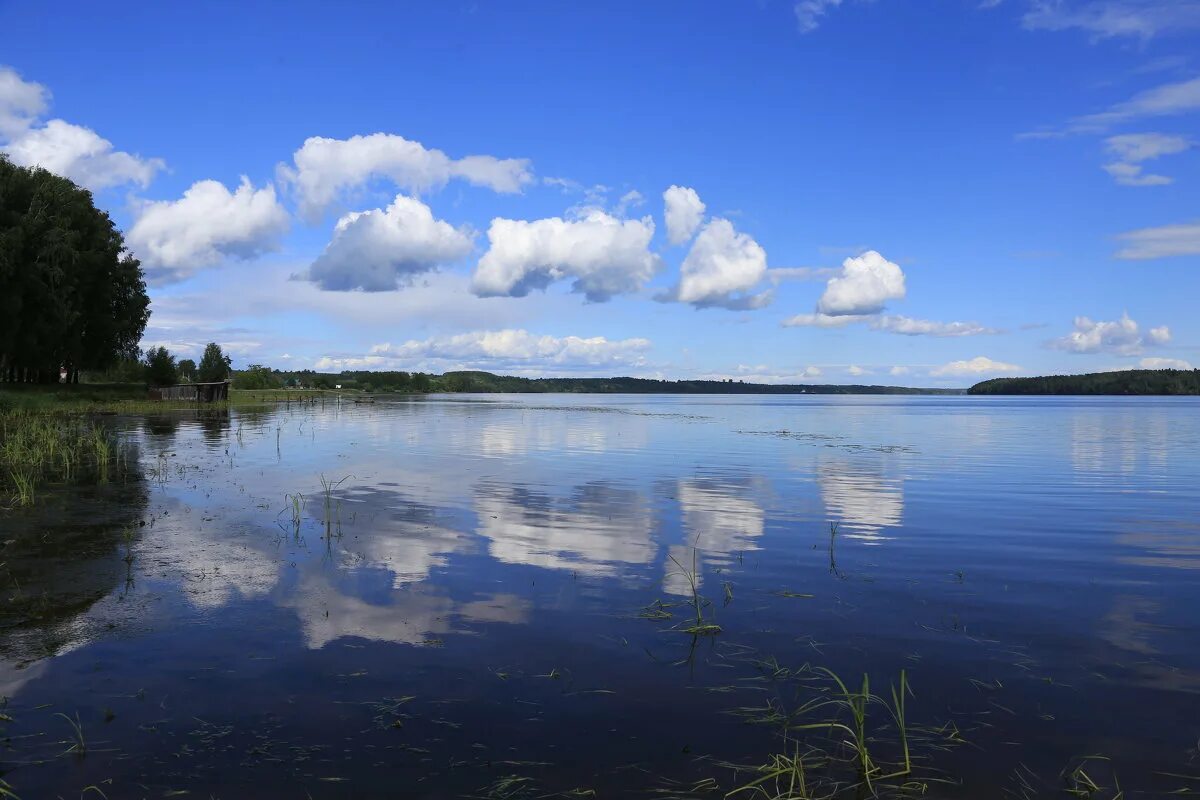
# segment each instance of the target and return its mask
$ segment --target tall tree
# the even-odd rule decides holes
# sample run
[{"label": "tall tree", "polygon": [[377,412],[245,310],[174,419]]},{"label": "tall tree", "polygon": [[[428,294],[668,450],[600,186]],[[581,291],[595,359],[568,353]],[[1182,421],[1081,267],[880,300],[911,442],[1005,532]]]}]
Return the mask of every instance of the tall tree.
[{"label": "tall tree", "polygon": [[170,386],[176,384],[178,379],[175,359],[165,347],[161,346],[148,351],[146,359],[146,381],[153,386]]},{"label": "tall tree", "polygon": [[215,343],[209,343],[206,347],[198,367],[197,376],[199,382],[216,382],[228,379],[231,367],[231,358],[225,355],[219,345]]},{"label": "tall tree", "polygon": [[197,369],[195,361],[191,359],[180,359],[177,364],[177,371],[181,379],[191,382],[195,380]]},{"label": "tall tree", "polygon": [[95,208],[91,194],[66,179],[39,168],[18,168],[0,153],[0,288],[0,380],[57,382],[60,368],[66,367],[71,380],[77,381],[79,369],[104,369],[122,358],[136,357],[138,344],[149,316],[149,302],[140,263],[125,251],[124,239],[107,214]]}]

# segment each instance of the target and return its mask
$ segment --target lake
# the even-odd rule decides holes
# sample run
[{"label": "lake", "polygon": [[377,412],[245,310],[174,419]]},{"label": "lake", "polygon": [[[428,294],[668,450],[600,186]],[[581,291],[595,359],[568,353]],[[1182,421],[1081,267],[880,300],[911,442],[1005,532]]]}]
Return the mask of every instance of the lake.
[{"label": "lake", "polygon": [[367,797],[725,797],[904,795],[963,798],[1089,796],[1200,791],[1200,398],[455,395],[303,404],[256,410],[113,418],[143,476],[105,487],[51,493],[36,512],[5,512],[0,645],[4,777],[18,797],[362,798]]}]

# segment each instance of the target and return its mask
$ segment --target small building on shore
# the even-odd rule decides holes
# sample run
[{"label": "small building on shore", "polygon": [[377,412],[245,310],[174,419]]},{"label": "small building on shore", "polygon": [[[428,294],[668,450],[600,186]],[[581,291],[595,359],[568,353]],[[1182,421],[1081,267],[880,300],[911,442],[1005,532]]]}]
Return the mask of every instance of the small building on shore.
[{"label": "small building on shore", "polygon": [[230,380],[218,382],[178,384],[173,386],[150,388],[149,393],[149,399],[163,401],[188,401],[202,403],[225,401],[229,399]]}]

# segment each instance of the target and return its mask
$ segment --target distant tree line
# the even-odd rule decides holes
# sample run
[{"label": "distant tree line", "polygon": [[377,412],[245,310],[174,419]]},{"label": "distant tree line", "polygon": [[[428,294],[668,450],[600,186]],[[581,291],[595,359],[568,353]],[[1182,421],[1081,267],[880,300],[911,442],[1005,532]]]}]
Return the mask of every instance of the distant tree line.
[{"label": "distant tree line", "polygon": [[582,393],[627,393],[650,394],[678,393],[699,394],[962,394],[961,390],[922,389],[888,386],[856,385],[770,385],[728,380],[691,380],[677,381],[623,377],[599,378],[530,378],[498,375],[481,371],[454,371],[439,375],[416,372],[390,371],[383,372],[351,371],[324,373],[309,370],[283,371],[252,364],[246,369],[233,373],[233,387],[240,389],[264,389],[301,388],[332,389],[339,386],[344,390],[374,392]]},{"label": "distant tree line", "polygon": [[149,316],[149,301],[140,262],[126,252],[123,237],[106,213],[95,208],[90,192],[43,169],[17,167],[0,153],[0,382],[58,383],[62,369],[70,382],[78,382],[80,370],[104,370],[124,359],[134,359]]},{"label": "distant tree line", "polygon": [[968,393],[978,395],[1200,395],[1200,370],[1167,370],[1133,370],[1075,375],[1022,378],[999,378],[981,382],[969,388]]}]

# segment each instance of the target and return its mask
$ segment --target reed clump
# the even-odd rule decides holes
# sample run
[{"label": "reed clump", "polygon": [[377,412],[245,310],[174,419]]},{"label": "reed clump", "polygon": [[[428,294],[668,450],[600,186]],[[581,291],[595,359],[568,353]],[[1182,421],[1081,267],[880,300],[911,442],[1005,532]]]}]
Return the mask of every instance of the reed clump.
[{"label": "reed clump", "polygon": [[47,484],[84,483],[107,483],[118,473],[122,473],[127,463],[126,455],[120,443],[109,429],[82,415],[39,414],[16,410],[0,412],[0,504],[12,507],[30,506],[35,502],[42,487]]}]

